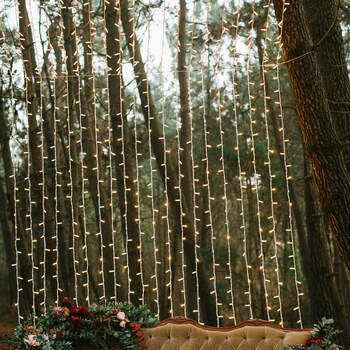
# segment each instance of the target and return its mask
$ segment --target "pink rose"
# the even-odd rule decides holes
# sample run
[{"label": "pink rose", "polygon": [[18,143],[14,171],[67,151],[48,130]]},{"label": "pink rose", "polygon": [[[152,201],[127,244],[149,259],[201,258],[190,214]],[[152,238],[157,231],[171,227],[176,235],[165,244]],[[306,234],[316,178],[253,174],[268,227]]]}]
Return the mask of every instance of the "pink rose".
[{"label": "pink rose", "polygon": [[40,347],[40,343],[36,340],[36,335],[34,334],[30,334],[26,340],[25,338],[25,342],[28,343],[29,346],[34,347]]},{"label": "pink rose", "polygon": [[126,316],[124,312],[120,311],[119,311],[116,316],[117,316],[118,319],[123,321],[124,319],[125,321]]}]

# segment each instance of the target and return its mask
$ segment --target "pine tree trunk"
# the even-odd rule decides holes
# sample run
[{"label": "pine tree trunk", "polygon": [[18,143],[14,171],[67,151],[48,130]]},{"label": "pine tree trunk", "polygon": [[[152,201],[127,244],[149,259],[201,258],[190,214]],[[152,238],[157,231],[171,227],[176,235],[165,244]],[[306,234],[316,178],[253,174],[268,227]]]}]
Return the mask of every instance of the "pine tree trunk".
[{"label": "pine tree trunk", "polygon": [[[168,181],[167,185],[170,207],[173,214],[176,225],[174,232],[178,235],[181,231],[181,226],[179,228],[181,211],[178,201],[178,177],[171,157],[167,157],[167,169],[168,175],[165,179],[164,162],[164,157],[163,134],[157,116],[157,111],[153,100],[149,83],[140,51],[140,46],[134,34],[129,12],[127,0],[121,0],[121,17],[123,28],[125,32],[130,56],[134,56],[133,68],[138,88],[144,117],[146,125],[148,126],[148,118],[150,123],[152,148],[155,156],[160,174],[163,182]],[[202,263],[198,265],[198,272],[200,280],[200,292],[201,304],[205,306],[203,313],[203,317],[208,323],[213,323],[216,318],[214,300],[210,294],[209,279]],[[183,211],[187,214],[183,216],[184,232],[186,239],[184,242],[184,246],[188,264],[187,269],[187,273],[191,273],[196,270],[195,263],[193,220],[189,214],[187,206],[183,206]],[[196,287],[193,285],[187,287],[188,295],[187,293],[188,300],[196,301]],[[176,244],[176,240],[173,240],[172,244]],[[195,316],[190,314],[191,318]]]},{"label": "pine tree trunk", "polygon": [[[108,200],[105,187],[101,184],[103,180],[104,169],[102,161],[102,147],[95,147],[104,141],[98,139],[96,144],[96,134],[99,139],[98,131],[100,126],[99,117],[96,113],[95,88],[94,84],[93,53],[93,43],[92,38],[94,29],[91,20],[91,0],[84,2],[83,9],[83,27],[84,69],[84,94],[81,94],[82,124],[82,144],[85,155],[86,169],[86,174],[88,181],[88,188],[93,202],[95,213],[96,223],[99,231],[99,222],[101,222],[101,233],[103,238],[104,250],[104,264],[106,291],[106,298],[109,299],[114,296],[114,282],[113,274],[109,271],[113,270],[113,236],[115,233],[112,228],[111,206]],[[99,172],[97,175],[97,167]],[[96,119],[96,127],[95,124],[95,117]],[[100,181],[98,184],[98,177]]]},{"label": "pine tree trunk", "polygon": [[[27,175],[31,182],[31,188],[32,198],[30,198],[32,209],[32,223],[33,239],[37,242],[34,251],[35,260],[37,271],[35,274],[36,291],[45,287],[43,283],[44,271],[42,271],[42,265],[44,249],[42,237],[46,239],[46,273],[45,271],[47,296],[48,300],[52,300],[54,293],[55,286],[52,277],[54,274],[53,262],[54,254],[52,254],[55,244],[52,238],[54,230],[54,222],[52,218],[54,215],[53,207],[47,197],[48,189],[52,188],[52,182],[42,184],[42,179],[43,173],[41,147],[45,147],[45,144],[41,145],[40,136],[40,129],[37,124],[36,117],[38,112],[38,108],[42,109],[42,115],[44,126],[44,136],[49,137],[53,135],[47,130],[48,122],[48,117],[46,113],[46,107],[42,105],[40,79],[37,66],[31,28],[29,22],[25,1],[21,0],[18,3],[21,49],[24,66],[26,85],[26,94],[28,125],[29,145],[28,161],[30,162],[30,174]],[[43,212],[45,209],[45,233],[43,229]],[[45,194],[45,198],[43,198],[43,190]],[[47,142],[51,142],[48,138]]]},{"label": "pine tree trunk", "polygon": [[13,182],[13,170],[12,161],[9,143],[8,127],[3,106],[3,87],[1,82],[0,84],[0,156],[2,157],[5,171],[5,181],[6,195],[1,181],[0,185],[0,218],[5,248],[6,260],[8,270],[9,282],[10,304],[16,303],[16,282],[15,275],[13,272],[15,260],[14,241],[15,243],[13,217],[14,213]]},{"label": "pine tree trunk", "polygon": [[120,214],[121,218],[125,243],[128,247],[128,252],[130,276],[131,301],[137,306],[142,298],[139,255],[140,249],[140,232],[138,222],[137,189],[134,174],[130,136],[126,114],[126,107],[121,69],[122,63],[119,27],[120,16],[118,6],[114,0],[105,3],[106,19],[105,17],[106,33],[107,57],[108,73],[109,71],[108,80],[109,104],[113,136],[113,151],[116,159],[115,164],[117,179],[117,183]]},{"label": "pine tree trunk", "polygon": [[[327,94],[318,63],[316,54],[311,52],[312,46],[311,37],[307,27],[304,7],[301,1],[292,1],[284,10],[284,2],[280,0],[274,0],[277,21],[283,24],[281,33],[285,60],[288,61],[287,67],[300,121],[307,156],[310,162],[323,210],[327,218],[338,245],[340,252],[350,273],[350,218],[348,214],[350,209],[350,178],[347,171],[343,153],[344,149],[340,141],[333,123],[330,108],[327,102]],[[349,337],[346,333],[344,339],[349,348]]]}]

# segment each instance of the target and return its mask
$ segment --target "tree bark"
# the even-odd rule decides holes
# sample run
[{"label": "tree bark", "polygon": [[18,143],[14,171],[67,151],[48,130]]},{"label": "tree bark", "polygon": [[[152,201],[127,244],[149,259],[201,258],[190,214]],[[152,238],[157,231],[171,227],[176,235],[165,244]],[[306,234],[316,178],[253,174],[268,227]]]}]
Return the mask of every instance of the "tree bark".
[{"label": "tree bark", "polygon": [[[315,181],[319,194],[322,207],[337,242],[338,248],[350,273],[350,218],[348,214],[350,209],[350,179],[347,171],[343,153],[343,148],[336,131],[329,106],[327,102],[327,94],[318,63],[316,53],[310,52],[313,46],[306,22],[304,7],[301,1],[294,1],[285,7],[283,0],[274,0],[275,9],[277,21],[283,24],[281,31],[281,39],[283,43],[284,58],[289,63],[286,63],[299,117],[305,145],[306,153],[311,165]],[[348,345],[348,335],[345,340]]]},{"label": "tree bark", "polygon": [[[54,230],[54,223],[52,219],[54,216],[53,208],[47,196],[48,189],[52,188],[52,181],[42,184],[43,171],[44,173],[41,147],[45,147],[45,143],[40,141],[41,130],[37,124],[36,117],[39,108],[41,108],[44,127],[44,136],[47,138],[46,145],[51,144],[52,138],[52,132],[50,132],[48,117],[46,113],[46,108],[42,105],[41,92],[39,70],[36,61],[32,32],[28,16],[25,0],[20,0],[18,4],[21,50],[23,59],[26,84],[26,94],[29,143],[28,162],[30,162],[30,173],[27,178],[31,180],[31,186],[32,198],[29,199],[32,205],[33,235],[33,239],[37,241],[34,251],[36,263],[38,267],[35,280],[37,289],[44,288],[43,284],[43,277],[45,272],[47,296],[48,300],[52,300],[54,293],[55,286],[52,277],[54,274],[53,262],[54,254],[52,254],[55,244],[52,238]],[[46,272],[42,271],[42,264],[44,251],[43,238],[46,240]],[[43,224],[43,212],[45,209],[45,227]],[[51,157],[53,152],[47,151]]]},{"label": "tree bark", "polygon": [[[146,125],[148,128],[148,118],[150,123],[151,133],[152,148],[156,158],[159,171],[163,182],[168,181],[168,187],[169,204],[174,216],[176,225],[175,230],[175,236],[181,232],[181,227],[179,227],[181,211],[178,201],[178,178],[176,174],[176,168],[172,161],[172,158],[168,157],[166,163],[168,175],[165,179],[164,162],[164,157],[163,134],[157,116],[157,111],[153,100],[149,83],[140,51],[139,44],[135,36],[129,13],[127,0],[121,0],[121,17],[122,23],[126,36],[130,56],[134,58],[133,66],[135,78],[137,83],[143,113]],[[216,318],[214,301],[210,293],[209,280],[206,270],[201,262],[198,266],[198,272],[200,280],[200,296],[202,305],[205,305],[202,315],[205,320],[212,324]],[[191,273],[196,270],[195,264],[194,239],[194,235],[193,222],[188,213],[188,208],[184,206],[183,210],[186,214],[183,218],[184,232],[186,239],[184,242],[184,246],[188,264],[187,273]],[[188,296],[188,301],[194,303],[196,296],[196,287],[193,285],[187,286]],[[192,313],[196,306],[189,304],[189,317],[195,317]]]},{"label": "tree bark", "polygon": [[324,83],[327,98],[332,118],[338,137],[344,145],[343,153],[348,171],[350,170],[350,83],[344,49],[344,45],[341,27],[338,18],[338,1],[334,0],[321,0],[316,2],[304,0],[303,2],[308,25],[315,48],[317,61]]},{"label": "tree bark", "polygon": [[126,108],[122,75],[122,60],[119,29],[120,13],[116,0],[105,1],[105,8],[106,14],[105,18],[106,32],[107,58],[108,71],[109,113],[112,125],[113,139],[112,147],[116,158],[115,166],[116,170],[119,205],[125,244],[127,245],[131,280],[130,282],[131,300],[134,304],[138,305],[142,299],[142,293],[141,289],[139,253],[140,249],[140,232],[138,223],[137,188],[134,176],[130,136],[126,114]]},{"label": "tree bark", "polygon": [[1,182],[0,184],[0,203],[2,203],[0,210],[0,218],[5,248],[6,259],[8,271],[9,283],[10,303],[13,304],[16,300],[16,282],[15,275],[13,272],[15,260],[14,242],[15,242],[13,221],[14,209],[14,204],[15,206],[13,195],[13,172],[12,161],[9,143],[8,126],[5,117],[3,105],[3,87],[0,81],[0,155],[3,159],[5,173],[6,195]]}]

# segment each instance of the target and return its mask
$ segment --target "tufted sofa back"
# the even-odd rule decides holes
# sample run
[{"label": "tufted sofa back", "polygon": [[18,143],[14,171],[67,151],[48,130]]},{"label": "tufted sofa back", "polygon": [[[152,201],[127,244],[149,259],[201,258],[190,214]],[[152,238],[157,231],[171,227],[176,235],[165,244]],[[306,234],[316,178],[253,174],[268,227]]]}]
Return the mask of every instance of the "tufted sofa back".
[{"label": "tufted sofa back", "polygon": [[188,319],[182,318],[169,319],[162,322],[155,328],[143,329],[147,346],[147,350],[246,350],[283,350],[284,346],[299,344],[304,344],[310,336],[310,330],[297,330],[283,329],[265,321],[255,320],[245,322],[235,327],[227,328],[218,328],[202,326],[194,321]]}]

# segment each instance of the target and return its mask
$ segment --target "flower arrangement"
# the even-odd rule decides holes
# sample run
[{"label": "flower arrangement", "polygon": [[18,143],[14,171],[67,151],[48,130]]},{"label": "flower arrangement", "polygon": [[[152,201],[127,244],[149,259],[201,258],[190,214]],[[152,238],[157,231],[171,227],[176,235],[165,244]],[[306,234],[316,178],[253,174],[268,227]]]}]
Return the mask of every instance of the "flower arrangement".
[{"label": "flower arrangement", "polygon": [[305,350],[305,349],[309,350],[313,349],[314,350],[340,350],[343,348],[335,343],[335,336],[341,333],[341,331],[334,328],[334,320],[323,317],[318,323],[314,324],[311,334],[311,338],[306,341],[305,345],[295,345],[289,346],[284,348],[284,350]]},{"label": "flower arrangement", "polygon": [[144,335],[141,329],[143,327],[152,327],[156,325],[158,321],[145,306],[136,307],[125,302],[109,303],[105,305],[93,305],[88,308],[84,306],[77,306],[69,299],[65,297],[58,306],[49,308],[49,311],[46,315],[39,317],[34,327],[32,320],[27,321],[23,324],[18,325],[11,343],[12,349],[43,350],[69,350],[78,349],[80,344],[90,344],[99,349],[134,349],[137,345],[139,349],[145,349],[145,344]]}]

